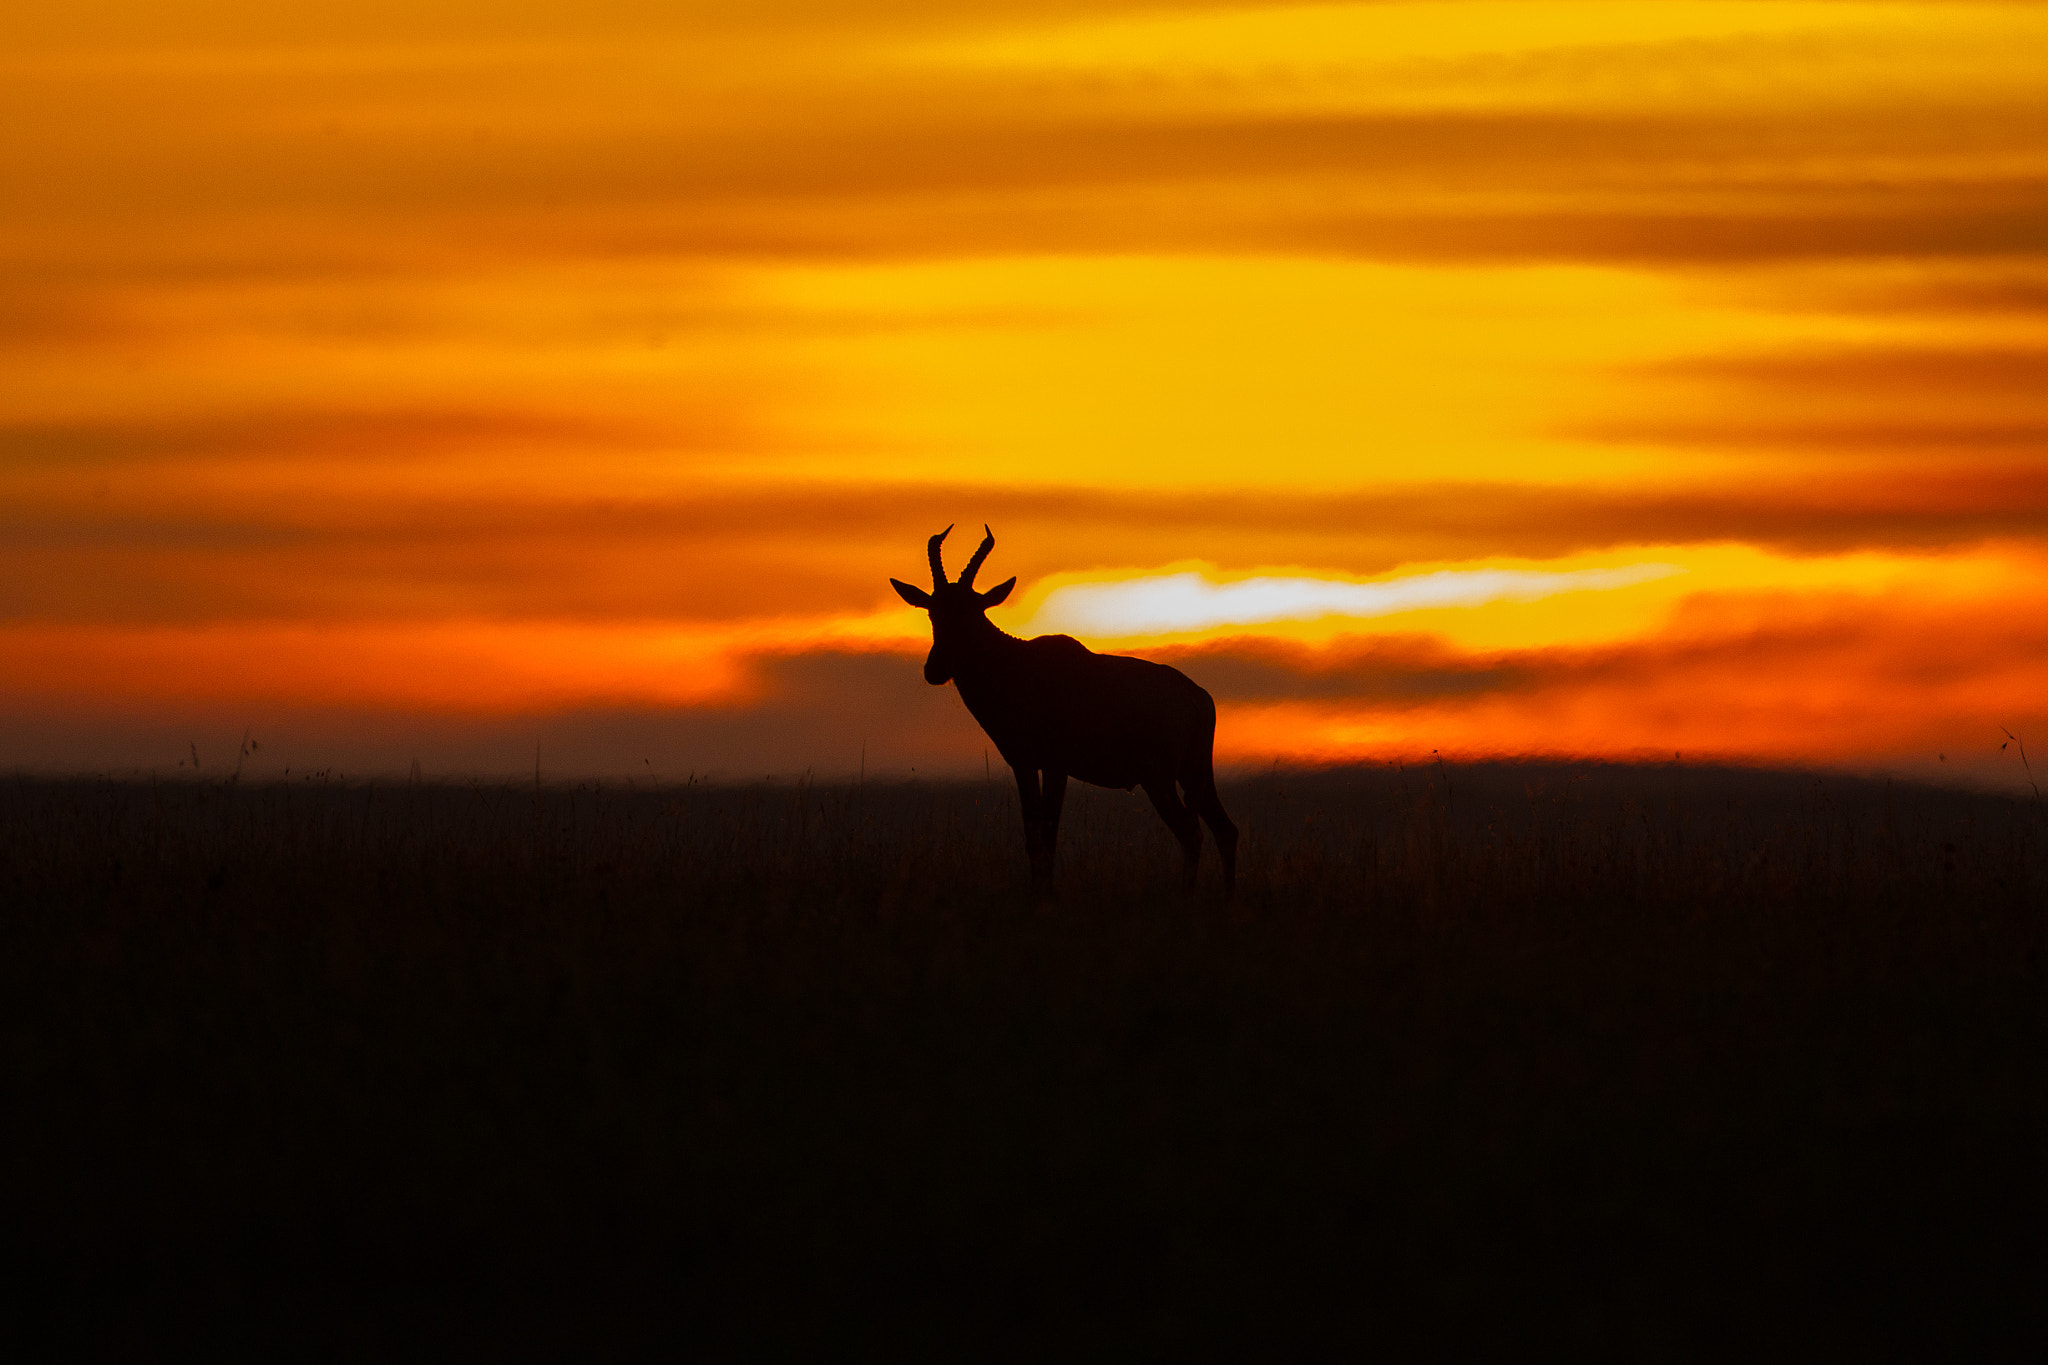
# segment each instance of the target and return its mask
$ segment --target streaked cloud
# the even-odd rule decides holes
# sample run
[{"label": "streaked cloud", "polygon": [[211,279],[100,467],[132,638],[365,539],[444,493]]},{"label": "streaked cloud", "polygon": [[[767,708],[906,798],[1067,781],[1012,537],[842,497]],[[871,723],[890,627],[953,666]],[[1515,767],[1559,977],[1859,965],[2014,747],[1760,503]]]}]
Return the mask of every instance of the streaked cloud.
[{"label": "streaked cloud", "polygon": [[[1529,650],[1478,657],[1440,656],[1414,674],[1424,684],[1404,690],[1379,681],[1386,657],[1372,649],[1327,657],[1254,655],[1297,666],[1307,663],[1322,688],[1282,699],[1271,688],[1238,704],[1231,743],[1239,759],[1279,750],[1305,758],[1407,756],[1432,748],[1453,755],[1529,753],[1712,757],[1839,763],[1902,761],[1930,777],[1970,770],[1979,779],[1993,780],[2000,710],[2024,717],[2018,725],[2040,727],[2039,689],[2048,684],[2048,642],[2029,620],[1973,605],[1773,594],[1701,599],[1656,633],[1591,649]],[[1936,767],[1943,753],[1958,767]]]},{"label": "streaked cloud", "polygon": [[[1640,546],[1737,545],[1756,547],[1768,575],[1858,551],[1962,554],[1987,542],[2026,543],[2048,538],[2048,482],[2023,466],[1892,477],[1844,487],[1832,478],[1691,491],[1462,484],[1312,496],[1271,489],[1190,492],[873,483],[712,485],[659,496],[551,497],[529,491],[424,496],[366,490],[280,499],[272,481],[135,488],[95,455],[41,494],[0,510],[0,619],[174,624],[224,620],[405,621],[463,618],[699,623],[834,616],[897,607],[885,579],[918,575],[925,536],[974,515],[994,522],[1003,574],[1020,573],[1029,594],[1086,564],[1145,574],[1201,545],[1223,563],[1320,563],[1337,577],[1379,578],[1404,566],[1464,564],[1489,557],[1540,563]],[[118,432],[75,436],[88,453],[123,449]],[[1699,566],[1691,582],[1720,582],[1721,570]],[[310,452],[285,462],[303,475]]]}]

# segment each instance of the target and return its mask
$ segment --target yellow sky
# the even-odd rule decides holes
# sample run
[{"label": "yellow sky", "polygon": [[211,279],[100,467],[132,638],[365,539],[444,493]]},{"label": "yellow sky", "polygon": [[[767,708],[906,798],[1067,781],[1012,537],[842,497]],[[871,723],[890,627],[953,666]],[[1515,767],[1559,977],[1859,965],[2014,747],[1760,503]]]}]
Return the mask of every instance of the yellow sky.
[{"label": "yellow sky", "polygon": [[[914,664],[924,621],[887,591],[941,525],[995,526],[999,575],[1023,580],[998,623],[1176,660],[1220,699],[1219,747],[1240,760],[1460,752],[1688,753],[1905,766],[1991,760],[2002,726],[2048,728],[2048,636],[2039,625],[2048,476],[2048,5],[1809,3],[1111,4],[772,1],[675,7],[647,4],[85,5],[0,19],[0,352],[0,764],[171,769],[190,748],[260,732],[279,765],[510,770],[541,735],[565,772],[846,769],[866,744],[881,768],[970,763],[982,743],[951,698],[925,695]],[[1248,618],[1245,583],[1294,584]]]}]

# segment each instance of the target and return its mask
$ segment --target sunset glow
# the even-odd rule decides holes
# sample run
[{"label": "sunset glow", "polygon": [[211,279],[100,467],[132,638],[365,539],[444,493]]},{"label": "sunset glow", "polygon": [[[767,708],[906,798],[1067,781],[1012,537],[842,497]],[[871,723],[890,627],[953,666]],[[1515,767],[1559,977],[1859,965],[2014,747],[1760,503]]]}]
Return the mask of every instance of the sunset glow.
[{"label": "sunset glow", "polygon": [[651,10],[634,4],[254,6],[56,8],[4,22],[2,286],[0,756],[14,768],[170,771],[261,741],[259,770],[514,772],[676,775],[980,770],[985,741],[953,697],[918,676],[929,627],[886,584],[923,575],[924,538],[952,522],[997,536],[984,584],[1020,577],[996,623],[1175,662],[1218,698],[1218,755],[1237,763],[1533,752],[1823,762],[2017,782],[2001,731],[2048,734],[2048,9],[2027,4],[1663,3],[1108,4],[775,0]]},{"label": "sunset glow", "polygon": [[1218,583],[1199,573],[1187,572],[1060,588],[1046,598],[1032,624],[1047,633],[1070,633],[1104,637],[1126,637],[1206,631],[1213,628],[1332,617],[1368,618],[1430,608],[1475,606],[1498,601],[1527,601],[1562,593],[1611,590],[1683,572],[1671,565],[1642,564],[1613,569],[1594,569],[1552,573],[1494,569],[1442,570],[1365,584],[1317,577],[1256,577]]}]

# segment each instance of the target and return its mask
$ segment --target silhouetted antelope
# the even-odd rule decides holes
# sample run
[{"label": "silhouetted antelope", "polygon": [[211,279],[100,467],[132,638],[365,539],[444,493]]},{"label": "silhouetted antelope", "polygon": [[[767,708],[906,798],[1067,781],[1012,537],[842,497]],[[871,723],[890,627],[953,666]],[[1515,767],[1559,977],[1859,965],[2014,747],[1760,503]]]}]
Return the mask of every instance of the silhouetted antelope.
[{"label": "silhouetted antelope", "polygon": [[1017,583],[1014,577],[986,592],[976,592],[973,579],[995,544],[990,530],[956,583],[946,581],[940,546],[952,527],[929,539],[928,552],[934,585],[931,594],[892,578],[891,585],[906,602],[929,611],[935,640],[924,667],[925,680],[934,687],[953,681],[963,701],[1017,775],[1035,892],[1051,895],[1058,823],[1068,777],[1109,788],[1143,788],[1184,849],[1186,883],[1192,888],[1202,843],[1198,814],[1216,836],[1227,894],[1234,890],[1237,829],[1220,804],[1213,778],[1214,701],[1207,692],[1175,668],[1130,657],[1096,654],[1068,635],[1012,638],[986,619],[984,610],[1005,600]]}]

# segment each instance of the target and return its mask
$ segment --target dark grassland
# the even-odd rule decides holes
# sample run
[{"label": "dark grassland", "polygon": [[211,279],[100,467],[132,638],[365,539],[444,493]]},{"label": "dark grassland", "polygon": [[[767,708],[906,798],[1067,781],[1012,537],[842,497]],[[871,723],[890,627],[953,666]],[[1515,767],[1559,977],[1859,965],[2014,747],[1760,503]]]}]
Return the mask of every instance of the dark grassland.
[{"label": "dark grassland", "polygon": [[1196,899],[1179,896],[1173,843],[1138,797],[1078,790],[1069,809],[1058,907],[1032,907],[1013,794],[1002,784],[704,788],[127,784],[18,780],[0,787],[0,985],[5,998],[3,1223],[17,1330],[50,1322],[84,1345],[146,1356],[195,1338],[230,1353],[500,1355],[681,1343],[1138,1358],[1301,1344],[1337,1332],[1400,1356],[1563,1342],[1591,1352],[1709,1358],[1771,1346],[1864,1356],[2041,1344],[2048,1278],[2048,814],[2036,803],[1835,778],[1708,769],[1508,766],[1273,774],[1224,789],[1246,836],[1239,900],[1221,901],[1212,849]]}]

